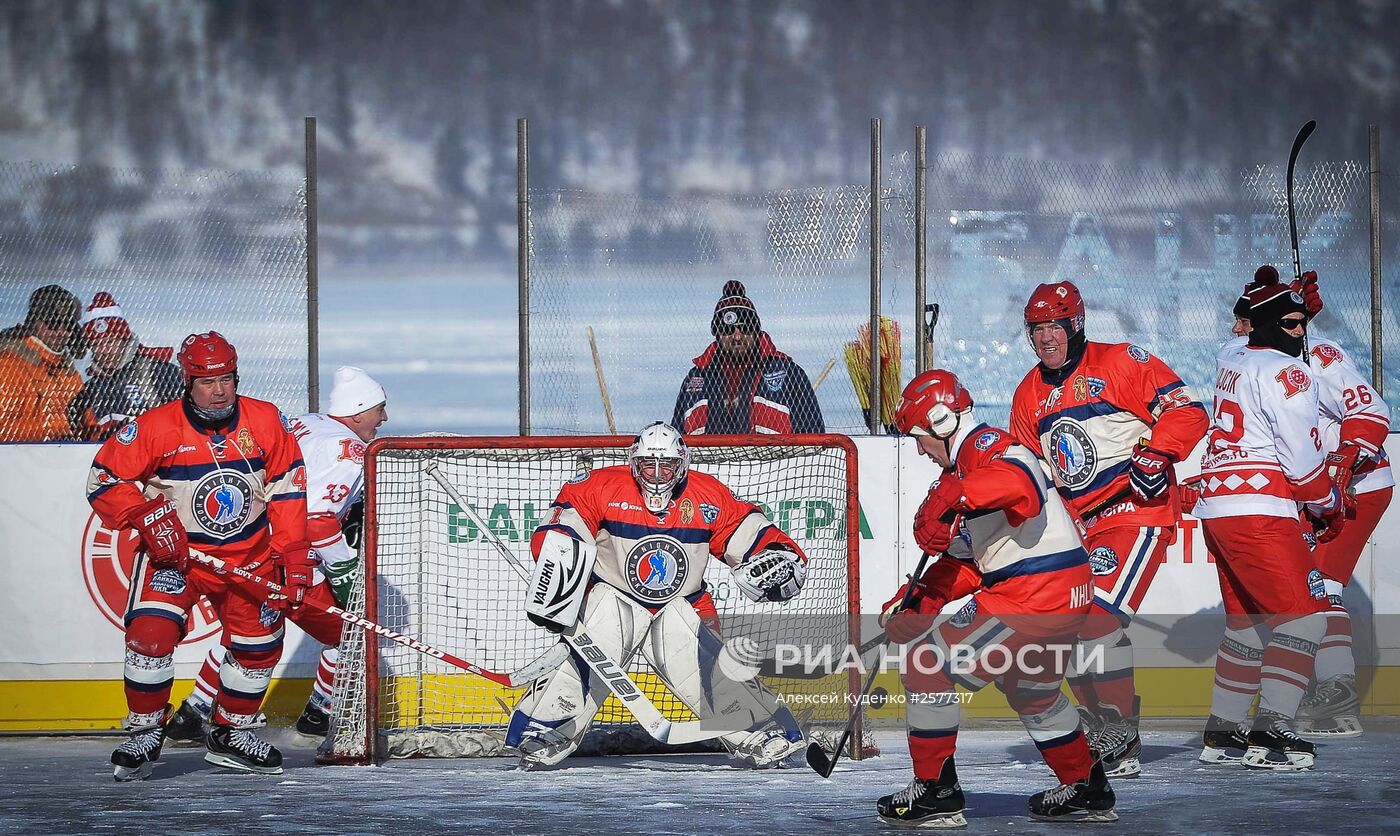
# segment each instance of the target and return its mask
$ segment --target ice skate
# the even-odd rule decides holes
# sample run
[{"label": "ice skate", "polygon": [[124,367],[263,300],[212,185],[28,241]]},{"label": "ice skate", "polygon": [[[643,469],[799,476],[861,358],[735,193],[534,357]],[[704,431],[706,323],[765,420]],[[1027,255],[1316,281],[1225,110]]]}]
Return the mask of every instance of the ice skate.
[{"label": "ice skate", "polygon": [[1355,737],[1362,733],[1359,715],[1360,701],[1354,675],[1341,675],[1318,683],[1315,688],[1303,701],[1299,708],[1297,720],[1297,733],[1304,737],[1327,738]]},{"label": "ice skate", "polygon": [[1141,751],[1141,742],[1135,717],[1126,719],[1112,707],[1104,706],[1097,734],[1091,743],[1091,748],[1103,764],[1107,777],[1138,777],[1141,773],[1140,759]]},{"label": "ice skate", "polygon": [[932,781],[914,780],[904,790],[880,798],[877,803],[877,816],[880,821],[893,825],[938,829],[966,827],[965,799],[958,782],[953,759],[951,755],[944,763],[938,779]]},{"label": "ice skate", "polygon": [[1263,714],[1255,720],[1255,729],[1248,734],[1249,746],[1242,761],[1246,767],[1284,771],[1307,769],[1314,765],[1315,749],[1314,745],[1302,739],[1292,730],[1287,719],[1278,715]]},{"label": "ice skate", "polygon": [[204,743],[208,728],[209,708],[186,699],[175,712],[166,727],[165,735],[167,740],[174,745],[192,745]]},{"label": "ice skate", "polygon": [[153,765],[159,758],[164,740],[166,722],[170,715],[170,708],[168,705],[154,724],[126,728],[129,737],[112,753],[111,762],[114,766],[113,778],[119,782],[127,782],[144,780],[149,777],[153,769]]},{"label": "ice skate", "polygon": [[253,726],[237,727],[214,722],[211,726],[207,739],[207,752],[204,758],[208,763],[240,771],[261,774],[282,774],[282,756],[279,750],[262,740],[253,730]]},{"label": "ice skate", "polygon": [[329,714],[318,705],[312,698],[307,703],[302,714],[296,722],[295,727],[298,734],[319,740],[324,738],[328,734],[330,721]]},{"label": "ice skate", "polygon": [[1037,793],[1029,799],[1029,812],[1032,818],[1048,821],[1065,822],[1114,822],[1119,818],[1114,810],[1115,796],[1109,784],[1102,762],[1095,762],[1087,779]]},{"label": "ice skate", "polygon": [[1213,715],[1208,719],[1203,738],[1203,750],[1199,757],[1200,762],[1211,764],[1232,765],[1241,762],[1249,745],[1246,725],[1236,724]]}]

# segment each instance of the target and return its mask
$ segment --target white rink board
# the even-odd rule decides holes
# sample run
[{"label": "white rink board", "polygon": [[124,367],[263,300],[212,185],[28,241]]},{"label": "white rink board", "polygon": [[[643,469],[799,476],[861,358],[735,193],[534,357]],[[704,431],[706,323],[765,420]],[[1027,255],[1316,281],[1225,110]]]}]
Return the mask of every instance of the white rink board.
[{"label": "white rink board", "polygon": [[[7,582],[0,584],[0,608],[7,629],[0,631],[0,680],[120,679],[123,634],[115,622],[124,595],[101,570],[111,550],[101,543],[83,490],[95,444],[0,446],[0,570]],[[862,505],[870,536],[862,538],[860,567],[862,611],[876,612],[918,560],[918,550],[909,533],[912,518],[938,468],[917,453],[913,440],[885,437],[857,438]],[[1147,597],[1142,614],[1191,614],[1220,606],[1215,567],[1207,562],[1198,526],[1188,518],[1189,538],[1179,538]],[[1400,565],[1392,555],[1400,541],[1400,513],[1392,505],[1357,567],[1355,586],[1377,614],[1400,614]],[[314,673],[316,647],[291,628],[279,676],[309,677]],[[206,650],[216,642],[211,624],[199,630],[209,637],[176,651],[177,677],[193,677]],[[1144,647],[1138,663],[1147,667],[1191,664],[1162,649]],[[1379,636],[1382,648],[1400,652],[1400,637]],[[1386,446],[1392,457],[1400,456],[1400,436],[1391,435]]]}]

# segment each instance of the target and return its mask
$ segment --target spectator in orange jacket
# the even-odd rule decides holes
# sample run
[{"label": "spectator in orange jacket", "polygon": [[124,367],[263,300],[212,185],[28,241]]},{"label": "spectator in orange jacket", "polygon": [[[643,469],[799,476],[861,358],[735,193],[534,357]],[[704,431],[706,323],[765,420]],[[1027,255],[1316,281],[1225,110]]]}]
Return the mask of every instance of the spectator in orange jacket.
[{"label": "spectator in orange jacket", "polygon": [[80,304],[74,295],[57,284],[37,288],[31,295],[25,321],[0,332],[0,442],[37,442],[74,440],[76,434],[69,417],[69,405],[82,387],[82,381],[72,362],[73,358],[81,355],[82,337],[78,325]]}]

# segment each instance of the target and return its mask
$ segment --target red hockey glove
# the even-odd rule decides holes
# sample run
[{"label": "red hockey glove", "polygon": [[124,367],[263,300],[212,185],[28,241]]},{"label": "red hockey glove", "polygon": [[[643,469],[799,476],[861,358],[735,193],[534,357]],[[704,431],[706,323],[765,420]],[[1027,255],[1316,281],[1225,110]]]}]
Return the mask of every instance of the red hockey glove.
[{"label": "red hockey glove", "polygon": [[270,600],[274,606],[280,609],[298,610],[302,604],[307,591],[312,584],[315,562],[310,558],[309,549],[304,547],[290,549],[279,557],[284,576],[282,596],[271,596]]},{"label": "red hockey glove", "polygon": [[1189,514],[1193,513],[1195,506],[1199,502],[1203,480],[1200,476],[1184,481],[1179,487],[1179,493],[1182,513]]},{"label": "red hockey glove", "polygon": [[160,567],[173,567],[182,572],[186,571],[190,557],[186,531],[177,514],[175,505],[166,497],[160,496],[134,507],[129,517],[130,525],[138,531],[143,545],[154,565]]},{"label": "red hockey glove", "polygon": [[[931,488],[927,496],[916,513],[914,527],[916,540],[922,544],[925,538],[936,541],[938,527],[953,520],[957,512],[968,510],[961,483],[957,476],[951,472],[945,472]],[[925,546],[925,550],[932,554],[937,554],[938,550]]]},{"label": "red hockey glove", "polygon": [[[943,597],[929,592],[922,582],[911,579],[900,587],[894,597],[883,606],[880,621],[889,640],[897,644],[906,644],[925,635],[933,626],[936,616],[947,601]],[[910,584],[916,584],[908,606],[901,608],[904,595]]]},{"label": "red hockey glove", "polygon": [[1171,460],[1166,454],[1139,443],[1134,449],[1129,464],[1129,479],[1131,487],[1135,494],[1144,501],[1154,499],[1165,493],[1170,482],[1171,470]]},{"label": "red hockey glove", "polygon": [[1305,513],[1316,535],[1318,544],[1325,544],[1335,539],[1342,532],[1346,518],[1345,506],[1341,492],[1334,487],[1332,491],[1332,502],[1324,507],[1310,503],[1304,506]]},{"label": "red hockey glove", "polygon": [[1323,310],[1323,303],[1318,286],[1318,274],[1314,271],[1308,271],[1302,274],[1301,278],[1291,283],[1291,289],[1298,293],[1303,297],[1306,316],[1310,320]]},{"label": "red hockey glove", "polygon": [[1361,449],[1354,444],[1344,443],[1326,457],[1326,466],[1328,478],[1340,494],[1346,518],[1351,519],[1355,517],[1356,509],[1356,497],[1351,485],[1355,468],[1361,456]]},{"label": "red hockey glove", "polygon": [[915,538],[922,550],[933,556],[947,552],[951,545],[953,537],[953,529],[954,523],[944,521],[940,519],[924,520],[922,525],[918,522],[920,518],[916,517]]}]

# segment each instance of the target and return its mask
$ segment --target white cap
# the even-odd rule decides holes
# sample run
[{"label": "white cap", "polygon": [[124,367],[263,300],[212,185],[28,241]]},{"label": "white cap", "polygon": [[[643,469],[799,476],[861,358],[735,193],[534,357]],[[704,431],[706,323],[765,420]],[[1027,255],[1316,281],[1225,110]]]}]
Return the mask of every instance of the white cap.
[{"label": "white cap", "polygon": [[335,371],[328,414],[333,417],[350,417],[386,402],[387,398],[382,386],[360,368],[349,366],[342,366]]}]

